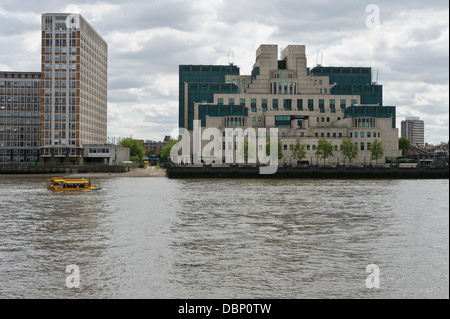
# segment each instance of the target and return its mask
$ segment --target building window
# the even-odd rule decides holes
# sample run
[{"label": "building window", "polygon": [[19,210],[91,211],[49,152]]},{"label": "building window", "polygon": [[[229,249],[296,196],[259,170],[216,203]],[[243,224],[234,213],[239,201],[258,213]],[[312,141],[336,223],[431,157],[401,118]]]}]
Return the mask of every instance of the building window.
[{"label": "building window", "polygon": [[267,111],[267,99],[262,99],[262,111],[265,112]]},{"label": "building window", "polygon": [[[251,108],[252,112],[256,112],[256,99],[251,99]],[[244,106],[245,104],[245,98],[244,100]]]},{"label": "building window", "polygon": [[340,107],[342,112],[344,112],[346,108],[346,101],[345,99],[341,99],[340,102]]},{"label": "building window", "polygon": [[336,100],[333,99],[329,100],[329,104],[330,110],[331,113],[335,113],[336,112],[335,105],[335,101]]},{"label": "building window", "polygon": [[283,127],[290,128],[291,123],[290,120],[290,116],[275,116],[275,126],[278,127]]},{"label": "building window", "polygon": [[278,99],[273,99],[272,103],[273,109],[273,110],[278,111]]},{"label": "building window", "polygon": [[308,99],[308,110],[310,111],[314,111],[314,100],[312,99]]},{"label": "building window", "polygon": [[321,113],[324,113],[325,112],[324,105],[324,101],[323,99],[319,99],[319,109]]},{"label": "building window", "polygon": [[361,150],[362,150],[366,149],[364,147],[364,142],[361,142]]},{"label": "building window", "polygon": [[290,99],[284,99],[283,102],[283,106],[284,110],[291,110],[292,106],[292,100]]},{"label": "building window", "polygon": [[302,99],[298,99],[297,102],[297,108],[299,111],[303,111],[303,101]]}]

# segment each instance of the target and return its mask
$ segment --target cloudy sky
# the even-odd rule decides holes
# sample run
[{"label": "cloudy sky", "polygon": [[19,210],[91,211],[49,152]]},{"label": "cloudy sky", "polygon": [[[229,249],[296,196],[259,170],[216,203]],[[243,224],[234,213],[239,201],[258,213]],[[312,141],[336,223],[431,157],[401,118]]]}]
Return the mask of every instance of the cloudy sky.
[{"label": "cloudy sky", "polygon": [[40,21],[42,13],[67,12],[82,14],[109,43],[108,136],[160,140],[175,131],[178,125],[178,65],[183,64],[228,64],[230,51],[234,56],[234,64],[240,67],[241,74],[250,74],[259,44],[276,44],[281,48],[291,44],[305,44],[309,67],[315,66],[318,56],[324,66],[368,66],[378,71],[378,83],[383,85],[384,104],[397,106],[397,128],[406,116],[417,116],[425,121],[425,141],[434,144],[449,140],[449,5],[447,0],[372,1],[290,0],[152,0],[69,1],[61,0],[0,0],[0,70],[25,71],[40,71]]}]

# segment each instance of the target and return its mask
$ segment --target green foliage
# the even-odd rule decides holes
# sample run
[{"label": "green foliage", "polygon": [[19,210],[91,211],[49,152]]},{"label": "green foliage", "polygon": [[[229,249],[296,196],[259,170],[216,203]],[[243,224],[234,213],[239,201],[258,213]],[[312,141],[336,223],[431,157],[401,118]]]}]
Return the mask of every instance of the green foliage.
[{"label": "green foliage", "polygon": [[293,158],[298,161],[304,159],[306,156],[306,146],[305,144],[301,144],[300,139],[296,139],[296,142],[293,148],[292,154],[292,158]]},{"label": "green foliage", "polygon": [[373,159],[377,161],[379,159],[384,155],[384,150],[381,142],[377,139],[375,139],[371,145],[370,144],[369,149],[371,153],[371,159]]},{"label": "green foliage", "polygon": [[130,160],[137,162],[141,162],[143,160],[144,154],[144,149],[143,145],[140,141],[129,138],[122,140],[119,144],[119,146],[125,147],[130,149]]},{"label": "green foliage", "polygon": [[405,137],[400,137],[398,143],[399,141],[399,150],[403,151],[402,152],[402,156],[405,157],[407,153],[411,148],[411,144],[409,140]]},{"label": "green foliage", "polygon": [[350,162],[358,157],[358,153],[359,151],[357,146],[349,139],[344,139],[341,144],[341,151],[343,156],[347,158]]},{"label": "green foliage", "polygon": [[333,156],[333,146],[330,142],[325,139],[321,139],[318,141],[318,145],[316,149],[316,157],[320,158],[324,160],[324,164],[326,159]]},{"label": "green foliage", "polygon": [[405,158],[398,158],[393,161],[394,164],[407,163],[418,163],[418,160]]},{"label": "green foliage", "polygon": [[[253,142],[250,148],[249,147],[249,139],[247,135],[244,138],[244,157],[245,163],[247,163],[250,155],[251,160],[252,159],[256,159],[257,158],[257,154],[256,152],[257,146],[256,141]],[[241,156],[241,153],[238,153],[242,150],[239,148],[237,155]]]},{"label": "green foliage", "polygon": [[169,158],[170,152],[172,148],[178,141],[173,139],[170,139],[167,144],[161,149],[160,154],[160,158],[165,161]]},{"label": "green foliage", "polygon": [[[283,149],[282,151],[283,146],[281,138],[278,138],[278,158],[279,160],[283,158]],[[269,156],[270,156],[270,139],[268,136],[266,139],[266,155]]]}]

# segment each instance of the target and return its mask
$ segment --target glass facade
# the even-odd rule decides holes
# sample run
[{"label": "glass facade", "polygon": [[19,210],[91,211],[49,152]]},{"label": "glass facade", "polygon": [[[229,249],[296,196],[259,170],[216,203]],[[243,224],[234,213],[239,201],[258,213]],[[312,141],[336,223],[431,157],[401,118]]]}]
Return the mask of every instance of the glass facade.
[{"label": "glass facade", "polygon": [[361,95],[361,104],[377,104],[381,107],[383,105],[382,90],[382,85],[375,84],[372,80],[372,70],[368,67],[326,67],[318,66],[310,70],[313,76],[329,76],[329,84],[337,83],[331,90],[330,94],[343,95]]},{"label": "glass facade", "polygon": [[395,106],[351,106],[346,109],[344,114],[344,118],[361,118],[365,117],[382,118],[392,118],[392,128],[396,128],[396,110]]},{"label": "glass facade", "polygon": [[5,163],[33,163],[39,161],[39,152],[41,132],[41,73],[4,72],[0,72],[0,164]]},{"label": "glass facade", "polygon": [[194,103],[214,103],[213,99],[215,93],[238,93],[240,88],[235,84],[225,82],[225,75],[239,75],[239,67],[232,65],[179,65],[179,127],[193,130],[194,110]]}]

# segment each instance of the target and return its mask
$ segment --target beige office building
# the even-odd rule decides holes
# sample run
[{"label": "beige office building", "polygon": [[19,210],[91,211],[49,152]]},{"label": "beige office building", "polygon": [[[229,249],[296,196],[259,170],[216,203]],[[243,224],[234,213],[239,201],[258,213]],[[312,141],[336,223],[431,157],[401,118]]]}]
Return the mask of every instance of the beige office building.
[{"label": "beige office building", "polygon": [[83,146],[90,144],[99,144],[107,142],[107,65],[108,45],[99,33],[79,14],[57,13],[42,14],[42,65],[41,152],[41,161],[50,163],[81,164],[83,156]]},{"label": "beige office building", "polygon": [[[304,161],[315,164],[318,160],[315,155],[319,139],[325,139],[332,143],[334,148],[334,156],[326,160],[326,164],[344,163],[344,158],[339,149],[343,139],[349,139],[358,147],[359,156],[353,163],[370,163],[371,154],[368,148],[375,139],[381,140],[384,150],[384,157],[377,162],[382,163],[388,158],[394,158],[401,155],[398,149],[398,130],[395,126],[395,107],[364,103],[363,99],[368,100],[371,96],[362,94],[374,88],[370,80],[370,75],[362,74],[370,68],[335,68],[334,72],[341,77],[335,77],[340,83],[332,81],[330,76],[320,76],[316,73],[323,74],[334,70],[315,69],[309,70],[304,45],[289,45],[282,51],[280,60],[278,45],[261,45],[256,52],[256,61],[251,75],[225,75],[225,82],[235,84],[238,88],[232,93],[214,93],[212,102],[196,101],[194,105],[194,119],[201,120],[202,130],[211,127],[217,128],[224,133],[226,128],[254,128],[256,133],[259,128],[265,128],[268,135],[271,128],[278,128],[278,136],[281,137],[284,158],[279,163],[296,164],[292,157],[292,151],[297,139],[307,147],[307,155]],[[358,78],[360,93],[343,94],[346,83]],[[223,150],[237,148],[236,145],[221,143]],[[185,91],[185,101],[189,99],[189,92]],[[203,148],[209,141],[202,141]],[[362,83],[362,79],[369,83]],[[184,110],[188,109],[186,104]]]}]

